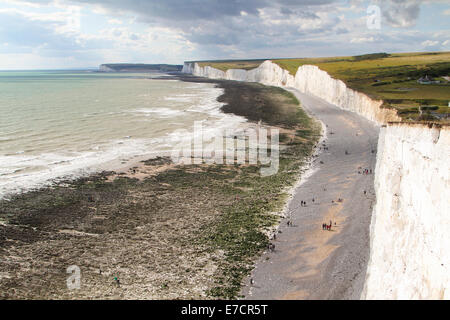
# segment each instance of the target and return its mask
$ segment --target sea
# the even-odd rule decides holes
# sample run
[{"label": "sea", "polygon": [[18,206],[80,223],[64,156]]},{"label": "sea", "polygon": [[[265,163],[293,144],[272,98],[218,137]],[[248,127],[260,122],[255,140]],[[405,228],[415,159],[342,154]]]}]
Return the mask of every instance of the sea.
[{"label": "sea", "polygon": [[152,157],[169,153],[180,141],[179,132],[193,132],[194,121],[202,121],[204,127],[214,131],[236,127],[247,121],[243,118],[229,114],[225,114],[220,111],[222,104],[216,100],[224,91],[209,83],[192,83],[166,78],[164,74],[146,73],[104,73],[89,71],[60,71],[0,71],[0,198],[34,189],[60,181],[78,177],[109,168],[147,156]]}]

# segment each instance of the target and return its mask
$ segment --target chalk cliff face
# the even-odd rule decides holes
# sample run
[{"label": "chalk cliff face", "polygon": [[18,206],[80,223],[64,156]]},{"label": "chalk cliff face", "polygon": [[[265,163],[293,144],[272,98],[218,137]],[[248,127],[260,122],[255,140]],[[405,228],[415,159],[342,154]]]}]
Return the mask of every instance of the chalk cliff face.
[{"label": "chalk cliff face", "polygon": [[[450,288],[450,205],[450,126],[444,126],[404,123],[394,123],[382,127],[379,139],[375,179],[375,186],[377,202],[372,215],[370,260],[368,266],[365,287],[361,298],[368,299],[450,299]],[[241,70],[229,70],[225,72],[209,67],[200,67],[197,63],[185,64],[183,71],[194,75],[212,78],[256,82],[274,86],[293,87],[303,92],[312,94],[342,108],[359,114],[379,124],[385,124],[390,121],[401,121],[394,110],[381,108],[382,101],[372,100],[367,96],[346,87],[344,82],[334,79],[316,66],[306,65],[300,67],[294,77],[274,63],[267,61],[257,68],[249,71]]]},{"label": "chalk cliff face", "polygon": [[198,76],[210,78],[253,82],[257,82],[268,85],[287,87],[293,87],[303,92],[312,94],[321,98],[328,102],[338,106],[343,109],[358,113],[366,118],[379,124],[385,123],[389,121],[400,121],[401,119],[397,116],[396,111],[391,109],[381,108],[382,101],[373,100],[364,94],[360,93],[349,88],[341,80],[333,79],[327,72],[320,70],[317,66],[307,65],[299,67],[295,76],[293,76],[286,70],[275,64],[270,61],[266,61],[257,68],[247,71],[246,70],[230,69],[225,72],[208,66],[201,67],[196,63],[184,63],[183,72],[192,74]]},{"label": "chalk cliff face", "polygon": [[431,127],[421,124],[393,124],[381,129],[377,158],[375,185],[377,202],[372,216],[371,231],[371,248],[365,288],[362,298],[371,299],[450,299],[450,210],[449,178],[450,172],[450,127]]},{"label": "chalk cliff face", "polygon": [[326,72],[321,70],[316,66],[308,65],[304,65],[299,68],[296,74],[295,81],[295,87],[301,91],[312,94],[321,98],[330,103],[340,107],[349,111],[355,112],[364,117],[379,124],[385,123],[389,121],[401,121],[395,110],[385,108],[381,108],[383,101],[379,100],[373,100],[364,94],[348,88],[344,82],[340,80],[334,79]]},{"label": "chalk cliff face", "polygon": [[102,64],[101,66],[100,64],[99,71],[102,72],[114,72],[114,70],[107,66]]},{"label": "chalk cliff face", "polygon": [[225,72],[211,67],[209,66],[201,67],[196,63],[185,63],[183,70],[184,73],[190,73],[197,76],[205,77],[215,79],[220,79],[253,82],[259,82],[268,85],[294,87],[294,77],[285,70],[270,61],[266,61],[257,68],[250,70],[234,69],[230,69]]}]

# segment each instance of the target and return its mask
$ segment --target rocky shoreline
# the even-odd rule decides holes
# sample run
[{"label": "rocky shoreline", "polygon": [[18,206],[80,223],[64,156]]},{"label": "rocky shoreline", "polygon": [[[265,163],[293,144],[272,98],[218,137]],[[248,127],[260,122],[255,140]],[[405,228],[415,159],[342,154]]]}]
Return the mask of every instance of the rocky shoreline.
[{"label": "rocky shoreline", "polygon": [[[319,128],[298,106],[295,98],[281,89],[254,84],[221,81],[216,84],[225,88],[225,93],[220,99],[226,103],[225,112],[239,113],[252,121],[261,120],[267,125],[282,128],[280,141],[283,148],[278,175],[267,178],[259,176],[259,166],[239,165],[173,165],[168,158],[162,157],[143,162],[125,172],[105,172],[20,195],[0,202],[0,298],[5,299],[181,299],[232,298],[238,295],[243,280],[252,267],[254,260],[266,246],[269,240],[267,234],[278,222],[287,195],[286,188],[297,181],[302,166],[319,138]],[[79,290],[67,290],[67,268],[74,265],[81,270],[81,286]],[[190,77],[182,77],[184,81],[211,81]]]}]

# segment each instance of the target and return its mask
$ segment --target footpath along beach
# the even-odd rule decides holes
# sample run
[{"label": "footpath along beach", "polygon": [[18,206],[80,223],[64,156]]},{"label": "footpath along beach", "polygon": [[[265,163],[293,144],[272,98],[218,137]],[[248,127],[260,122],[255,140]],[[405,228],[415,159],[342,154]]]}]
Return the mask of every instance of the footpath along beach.
[{"label": "footpath along beach", "polygon": [[[302,103],[302,107],[311,115],[325,124],[327,133],[319,154],[315,160],[310,177],[297,188],[288,206],[288,217],[282,222],[276,240],[271,241],[275,246],[275,250],[267,250],[261,257],[242,291],[246,299],[359,299],[363,288],[369,254],[369,231],[372,207],[375,201],[373,186],[374,174],[364,174],[364,169],[373,170],[376,162],[376,150],[379,128],[372,123],[357,114],[342,110],[318,98],[292,90]],[[332,224],[331,231],[323,230],[322,224]],[[306,201],[306,206],[302,206],[302,201]]]}]

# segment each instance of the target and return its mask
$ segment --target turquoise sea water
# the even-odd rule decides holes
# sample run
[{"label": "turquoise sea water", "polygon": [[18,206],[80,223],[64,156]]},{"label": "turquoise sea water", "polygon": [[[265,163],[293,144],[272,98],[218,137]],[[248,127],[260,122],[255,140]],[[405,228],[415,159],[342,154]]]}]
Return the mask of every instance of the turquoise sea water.
[{"label": "turquoise sea water", "polygon": [[221,104],[215,100],[223,92],[212,84],[189,83],[173,80],[154,79],[161,76],[156,74],[102,73],[82,71],[8,71],[0,73],[0,197],[9,193],[21,191],[36,187],[60,177],[74,176],[97,170],[104,164],[118,159],[127,160],[140,156],[171,150],[177,137],[175,131],[181,129],[191,130],[194,121],[205,120],[205,124],[213,128],[223,128],[245,121],[241,118],[219,112]]}]

